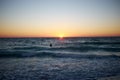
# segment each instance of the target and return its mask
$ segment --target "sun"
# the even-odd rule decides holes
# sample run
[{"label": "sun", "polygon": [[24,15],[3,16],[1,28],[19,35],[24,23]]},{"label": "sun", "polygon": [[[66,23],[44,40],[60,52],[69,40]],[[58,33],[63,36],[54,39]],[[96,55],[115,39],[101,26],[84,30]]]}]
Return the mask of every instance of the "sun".
[{"label": "sun", "polygon": [[62,34],[60,34],[59,37],[61,39],[63,39],[64,35]]}]

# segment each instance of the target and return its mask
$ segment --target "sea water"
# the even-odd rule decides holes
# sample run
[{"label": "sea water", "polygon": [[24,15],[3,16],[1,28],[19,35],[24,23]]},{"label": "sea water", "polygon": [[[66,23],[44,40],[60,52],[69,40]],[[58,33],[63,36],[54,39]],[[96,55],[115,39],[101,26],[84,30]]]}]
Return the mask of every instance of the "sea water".
[{"label": "sea water", "polygon": [[[56,38],[1,38],[0,41],[0,80],[96,80],[101,79],[105,77],[118,76],[120,76],[120,37],[106,37],[81,38],[77,38],[79,37],[74,38],[70,37],[72,38],[60,38],[62,39]],[[49,45],[52,44],[52,46]]]}]

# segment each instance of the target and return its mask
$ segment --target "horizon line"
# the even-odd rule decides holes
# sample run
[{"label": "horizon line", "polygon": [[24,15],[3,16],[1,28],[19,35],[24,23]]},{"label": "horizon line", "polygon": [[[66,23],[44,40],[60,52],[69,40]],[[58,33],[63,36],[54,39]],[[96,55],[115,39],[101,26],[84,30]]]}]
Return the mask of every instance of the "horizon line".
[{"label": "horizon line", "polygon": [[[54,37],[48,36],[42,37],[44,36],[36,37],[38,36],[34,37],[33,36],[29,37],[25,36],[26,37],[22,36],[17,36],[19,37],[15,36],[10,36],[12,37],[0,37],[1,38],[61,38],[59,37]],[[92,38],[97,37],[120,37],[120,36],[67,36],[62,38],[85,38],[94,37]]]}]

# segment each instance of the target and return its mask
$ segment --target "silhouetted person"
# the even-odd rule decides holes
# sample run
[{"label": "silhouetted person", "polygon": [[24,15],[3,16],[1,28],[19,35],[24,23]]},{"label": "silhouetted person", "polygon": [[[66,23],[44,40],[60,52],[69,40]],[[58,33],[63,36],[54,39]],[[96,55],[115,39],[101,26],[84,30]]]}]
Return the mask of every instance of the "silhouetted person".
[{"label": "silhouetted person", "polygon": [[50,42],[50,47],[52,47],[52,44]]}]

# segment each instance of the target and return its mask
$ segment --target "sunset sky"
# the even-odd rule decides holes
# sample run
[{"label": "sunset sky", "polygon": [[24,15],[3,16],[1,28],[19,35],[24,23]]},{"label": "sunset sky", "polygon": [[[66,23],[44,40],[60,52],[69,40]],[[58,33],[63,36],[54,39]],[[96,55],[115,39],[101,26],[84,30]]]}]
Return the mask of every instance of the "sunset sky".
[{"label": "sunset sky", "polygon": [[95,36],[120,36],[120,0],[0,0],[0,37],[55,37],[62,36],[69,37],[73,37],[80,36],[78,37]]}]

